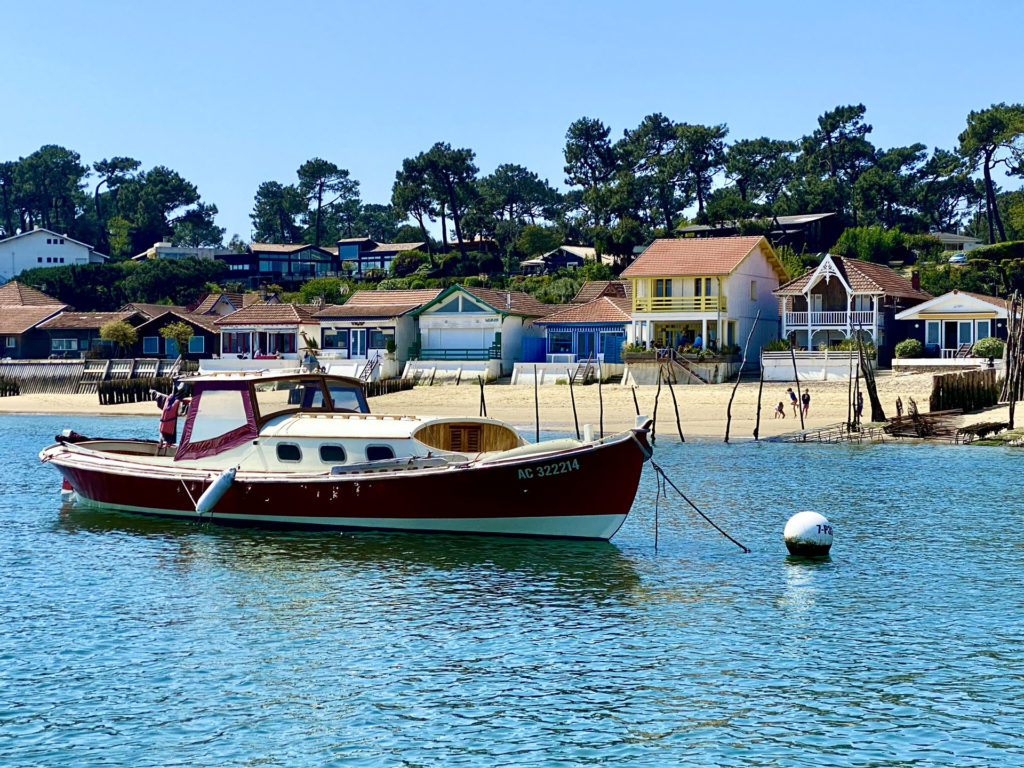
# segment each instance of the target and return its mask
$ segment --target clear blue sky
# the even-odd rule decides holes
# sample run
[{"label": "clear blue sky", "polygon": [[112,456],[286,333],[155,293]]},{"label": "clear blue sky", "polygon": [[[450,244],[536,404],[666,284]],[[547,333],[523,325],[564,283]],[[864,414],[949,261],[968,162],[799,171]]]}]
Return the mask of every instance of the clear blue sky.
[{"label": "clear blue sky", "polygon": [[684,122],[728,123],[731,139],[756,137],[797,138],[813,129],[817,115],[839,104],[865,102],[875,144],[885,147],[916,142],[952,148],[970,110],[1024,99],[1024,3],[1014,0],[970,4],[947,2],[691,2],[663,0],[489,3],[485,2],[196,2],[20,3],[5,6],[1,86],[0,159],[16,159],[50,142],[76,149],[87,163],[114,155],[133,155],[147,167],[165,163],[198,185],[204,200],[218,204],[220,224],[248,239],[253,194],[263,180],[293,181],[296,167],[316,155],[351,170],[366,202],[387,202],[399,163],[440,140],[474,149],[484,174],[503,162],[521,163],[563,187],[562,150],[567,125],[584,115],[603,119],[617,136],[653,111]]}]

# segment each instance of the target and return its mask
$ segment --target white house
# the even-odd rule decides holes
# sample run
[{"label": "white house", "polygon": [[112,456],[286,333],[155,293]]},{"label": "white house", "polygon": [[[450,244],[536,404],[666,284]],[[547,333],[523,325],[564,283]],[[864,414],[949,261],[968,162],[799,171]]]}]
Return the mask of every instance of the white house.
[{"label": "white house", "polygon": [[762,236],[745,237],[662,239],[654,241],[621,275],[632,282],[632,324],[626,329],[630,341],[658,347],[675,347],[693,343],[699,335],[704,346],[743,345],[759,310],[760,318],[751,341],[748,359],[754,359],[763,345],[778,335],[778,305],[773,292],[788,275],[767,240]]},{"label": "white house", "polygon": [[359,374],[366,362],[384,356],[389,338],[395,343],[395,358],[398,364],[404,364],[417,339],[417,322],[412,313],[441,294],[441,289],[418,290],[356,290],[344,305],[328,305],[314,315],[320,323],[320,360],[333,373]]},{"label": "white house", "polygon": [[103,263],[108,257],[96,252],[94,247],[50,230],[38,228],[0,240],[0,281],[8,281],[24,271],[33,268]]},{"label": "white house", "polygon": [[894,319],[900,323],[901,338],[912,338],[922,342],[927,356],[948,359],[967,355],[975,343],[983,338],[994,337],[1005,340],[1007,333],[1008,302],[1004,299],[965,291],[954,290],[897,313]]},{"label": "white house", "polygon": [[410,375],[413,370],[444,368],[471,371],[493,378],[512,371],[515,361],[522,359],[522,340],[525,336],[542,338],[545,331],[532,322],[558,308],[553,305],[544,305],[527,293],[453,285],[412,313],[419,323],[419,339],[409,351],[405,376]]},{"label": "white house", "polygon": [[303,335],[312,340],[319,338],[319,321],[311,315],[319,308],[306,305],[261,303],[249,306],[215,320],[214,325],[220,330],[221,342],[221,360],[217,365],[205,361],[207,369],[231,370],[253,368],[295,367],[302,356],[302,350],[305,346]]},{"label": "white house", "polygon": [[908,280],[888,266],[826,253],[817,268],[787,283],[776,290],[784,305],[782,337],[793,339],[796,346],[809,350],[832,346],[834,342],[860,335],[873,342],[878,350],[880,364],[887,364],[897,339],[892,338],[891,327],[897,312],[932,298],[930,294],[920,290],[916,277]]}]

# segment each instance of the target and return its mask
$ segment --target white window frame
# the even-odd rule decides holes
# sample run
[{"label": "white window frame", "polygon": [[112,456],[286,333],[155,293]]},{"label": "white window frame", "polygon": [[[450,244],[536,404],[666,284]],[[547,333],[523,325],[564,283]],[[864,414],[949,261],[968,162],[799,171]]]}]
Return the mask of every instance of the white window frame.
[{"label": "white window frame", "polygon": [[750,280],[750,300],[756,302],[758,299],[758,295],[757,280]]},{"label": "white window frame", "polygon": [[188,346],[188,354],[205,354],[205,338],[200,335],[194,335],[189,339]]},{"label": "white window frame", "polygon": [[51,351],[59,352],[70,351],[78,351],[79,348],[78,339],[74,338],[53,338],[51,341]]},{"label": "white window frame", "polygon": [[12,349],[16,347],[16,337],[11,335],[5,336],[5,348]]},{"label": "white window frame", "polygon": [[[977,328],[976,333],[976,340],[993,336],[992,335],[992,321],[987,319],[980,319],[976,321]],[[984,336],[981,331],[982,324],[984,324],[986,328]]]},{"label": "white window frame", "polygon": [[159,336],[147,336],[143,338],[143,355],[155,355],[159,354]]},{"label": "white window frame", "polygon": [[[925,346],[942,346],[942,330],[940,321],[936,320],[925,321]],[[929,341],[930,331],[933,327],[935,330],[935,341]]]}]

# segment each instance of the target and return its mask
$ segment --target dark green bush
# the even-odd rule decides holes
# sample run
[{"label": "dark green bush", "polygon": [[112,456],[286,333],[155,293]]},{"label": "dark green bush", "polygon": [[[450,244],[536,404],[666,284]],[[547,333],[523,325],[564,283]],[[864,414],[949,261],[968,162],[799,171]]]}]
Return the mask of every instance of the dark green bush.
[{"label": "dark green bush", "polygon": [[1002,358],[1005,346],[1004,342],[994,337],[987,337],[977,341],[974,345],[972,351],[974,355],[981,357],[985,357]]},{"label": "dark green bush", "polygon": [[918,358],[923,356],[923,344],[919,340],[908,338],[896,344],[894,351],[896,358]]}]

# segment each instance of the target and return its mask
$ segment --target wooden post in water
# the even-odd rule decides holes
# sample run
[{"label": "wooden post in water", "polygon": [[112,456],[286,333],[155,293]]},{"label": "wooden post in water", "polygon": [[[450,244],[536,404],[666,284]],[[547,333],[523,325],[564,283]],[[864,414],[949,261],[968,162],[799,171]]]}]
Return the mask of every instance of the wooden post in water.
[{"label": "wooden post in water", "polygon": [[658,383],[654,403],[654,408],[652,416],[651,437],[651,443],[654,444],[656,439],[656,422],[657,418],[658,402],[660,395],[663,371],[663,367],[659,365]]},{"label": "wooden post in water", "polygon": [[576,437],[578,441],[580,438],[580,433],[577,412],[574,395],[572,375],[567,367],[567,374],[573,412]]},{"label": "wooden post in water", "polygon": [[604,439],[603,414],[603,403],[602,380],[602,375],[603,373],[600,358],[598,361],[598,382],[599,404],[599,430],[600,438]]},{"label": "wooden post in water", "polygon": [[534,368],[535,410],[535,442],[539,443],[539,398],[538,373],[537,366],[535,363]]},{"label": "wooden post in water", "polygon": [[[797,408],[801,423],[801,430],[805,429],[801,397],[799,379],[794,347],[791,344],[791,356],[794,374],[794,379],[796,386],[797,404]],[[808,346],[810,346],[810,337],[808,340]]]},{"label": "wooden post in water", "polygon": [[676,398],[671,378],[666,371],[665,376],[665,380],[672,398],[678,432],[681,442],[685,443],[685,439],[681,427],[678,404]]},{"label": "wooden post in water", "polygon": [[760,362],[760,369],[759,386],[756,411],[755,427],[753,431],[753,436],[756,442],[759,440],[759,426],[761,414],[761,409],[762,395],[764,380],[764,373],[763,358]]},{"label": "wooden post in water", "polygon": [[[860,370],[861,372],[860,362],[858,361],[855,371],[855,381],[853,397],[856,399],[860,394]],[[861,420],[861,414],[855,411],[853,418],[853,427],[859,427]]]},{"label": "wooden post in water", "polygon": [[486,418],[487,414],[484,391],[484,383],[482,377],[478,376],[478,381],[480,388],[480,417]]},{"label": "wooden post in water", "polygon": [[749,343],[755,329],[760,316],[760,308],[756,314],[746,340],[741,358],[741,362],[727,407],[727,420],[724,439],[724,442],[728,443],[731,424],[731,408],[735,394],[739,386],[746,359]]},{"label": "wooden post in water", "polygon": [[640,411],[636,394],[636,385],[631,385],[632,396],[635,408],[635,412],[638,417],[640,415]]},{"label": "wooden post in water", "polygon": [[852,415],[854,391],[853,388],[854,377],[853,364],[853,352],[852,349],[848,351],[849,358],[848,363],[848,405],[847,432],[853,427],[853,419]]}]

